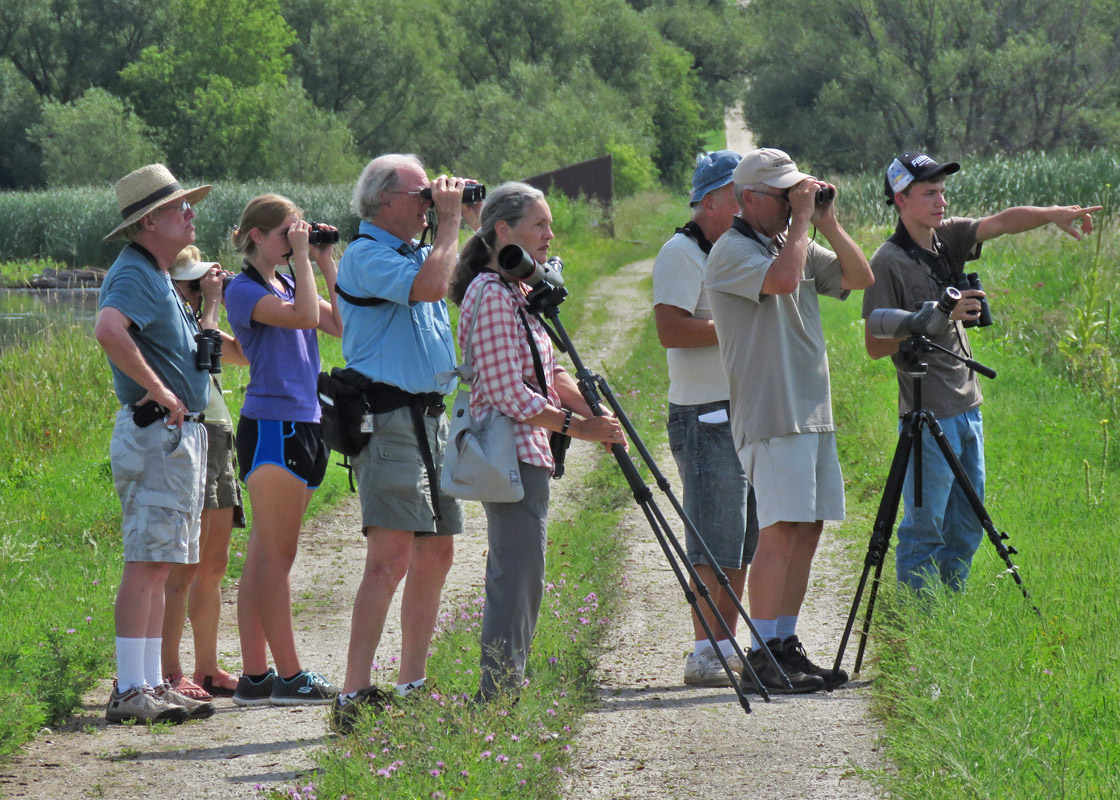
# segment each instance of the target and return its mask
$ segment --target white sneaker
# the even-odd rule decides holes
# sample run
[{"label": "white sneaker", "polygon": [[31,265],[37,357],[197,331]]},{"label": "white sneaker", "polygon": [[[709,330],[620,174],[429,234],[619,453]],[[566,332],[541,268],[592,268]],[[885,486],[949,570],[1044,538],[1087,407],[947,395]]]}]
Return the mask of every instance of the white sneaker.
[{"label": "white sneaker", "polygon": [[122,723],[127,721],[146,722],[162,722],[181,723],[189,718],[189,712],[183,706],[170,703],[156,696],[150,687],[134,687],[120,693],[114,685],[106,711],[106,720],[111,723]]},{"label": "white sneaker", "polygon": [[154,696],[171,704],[181,706],[186,709],[191,719],[205,719],[210,717],[216,712],[212,702],[195,700],[173,689],[169,683],[165,682],[154,689]]},{"label": "white sneaker", "polygon": [[[707,650],[699,654],[692,653],[687,656],[684,675],[684,684],[692,686],[715,687],[731,687],[731,681],[714,651]],[[733,671],[741,673],[742,669],[741,663],[737,656],[732,654],[726,657],[729,665]]]}]

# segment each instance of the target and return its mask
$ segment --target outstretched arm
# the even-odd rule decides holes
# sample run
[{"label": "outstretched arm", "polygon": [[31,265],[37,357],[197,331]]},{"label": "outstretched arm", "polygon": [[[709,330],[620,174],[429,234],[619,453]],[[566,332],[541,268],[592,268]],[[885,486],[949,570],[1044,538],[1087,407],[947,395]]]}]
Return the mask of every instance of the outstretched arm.
[{"label": "outstretched arm", "polygon": [[[983,242],[1007,234],[1015,234],[1038,228],[1052,222],[1075,239],[1080,240],[1082,234],[1091,234],[1093,226],[1091,214],[1101,210],[1102,206],[1082,207],[1078,205],[1066,206],[1037,207],[1029,206],[1013,207],[991,216],[981,219],[977,229],[977,241]],[[1080,231],[1075,224],[1078,220],[1082,221]]]}]

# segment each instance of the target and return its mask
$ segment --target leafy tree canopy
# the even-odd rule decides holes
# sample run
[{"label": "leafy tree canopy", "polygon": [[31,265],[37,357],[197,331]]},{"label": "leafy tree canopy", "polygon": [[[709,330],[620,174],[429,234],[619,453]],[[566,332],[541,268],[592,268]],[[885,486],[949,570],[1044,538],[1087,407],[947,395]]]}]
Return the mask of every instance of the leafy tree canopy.
[{"label": "leafy tree canopy", "polygon": [[759,142],[783,147],[817,165],[844,170],[879,164],[906,149],[925,149],[939,157],[1116,145],[1119,116],[1116,107],[1120,69],[1120,19],[1111,0],[1075,0],[1070,3],[1024,0],[985,3],[974,0],[754,0],[746,7],[751,33],[745,115]]}]

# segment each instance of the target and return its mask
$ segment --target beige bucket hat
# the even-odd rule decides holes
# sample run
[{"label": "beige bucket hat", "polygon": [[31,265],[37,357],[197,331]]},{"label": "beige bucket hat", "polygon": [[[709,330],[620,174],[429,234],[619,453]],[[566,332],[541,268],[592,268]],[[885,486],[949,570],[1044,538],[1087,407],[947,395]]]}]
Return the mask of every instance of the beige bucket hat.
[{"label": "beige bucket hat", "polygon": [[103,238],[106,242],[118,237],[123,230],[156,208],[172,201],[182,199],[193,204],[205,198],[211,190],[211,184],[184,190],[165,165],[159,164],[151,164],[129,173],[115,184],[119,207],[123,222]]}]

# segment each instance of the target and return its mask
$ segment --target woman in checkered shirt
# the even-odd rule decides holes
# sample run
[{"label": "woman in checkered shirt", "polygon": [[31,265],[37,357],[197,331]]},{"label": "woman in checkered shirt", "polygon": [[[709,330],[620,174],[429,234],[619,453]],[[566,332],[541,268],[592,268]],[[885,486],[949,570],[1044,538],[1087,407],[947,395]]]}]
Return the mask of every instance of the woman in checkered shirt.
[{"label": "woman in checkered shirt", "polygon": [[553,235],[551,212],[542,192],[526,184],[513,182],[499,186],[488,195],[481,216],[481,227],[465,246],[450,286],[449,298],[460,307],[458,334],[461,350],[472,327],[471,362],[475,375],[471,390],[470,412],[477,420],[495,412],[514,418],[516,447],[525,494],[517,503],[483,503],[487,517],[489,548],[486,572],[486,604],[483,618],[480,698],[486,700],[501,692],[518,692],[543,595],[549,482],[555,466],[548,439],[553,431],[566,433],[574,438],[607,443],[625,443],[621,426],[612,416],[593,416],[571,376],[556,362],[551,342],[542,323],[526,310],[527,286],[504,278],[497,264],[497,254],[508,244],[520,245],[537,263],[545,262]]}]

